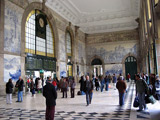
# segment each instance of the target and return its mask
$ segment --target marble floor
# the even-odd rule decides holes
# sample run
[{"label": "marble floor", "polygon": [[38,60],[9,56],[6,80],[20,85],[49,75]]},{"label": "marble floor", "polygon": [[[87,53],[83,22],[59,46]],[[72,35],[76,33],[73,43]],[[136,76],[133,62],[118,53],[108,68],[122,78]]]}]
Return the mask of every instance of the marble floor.
[{"label": "marble floor", "polygon": [[[62,97],[62,93],[58,91],[58,96],[57,103],[56,107],[55,120],[104,120],[160,120],[160,102],[158,101],[154,104],[147,104],[148,110],[141,112],[139,112],[135,111],[139,108],[134,108],[133,106],[133,102],[135,95],[135,87],[134,82],[130,82],[129,84],[128,82],[128,91],[126,94],[125,101],[125,105],[121,108],[118,104],[118,91],[113,88],[113,86],[112,85],[109,91],[105,91],[101,93],[100,91],[94,91],[92,104],[88,106],[86,106],[86,102],[85,95],[81,95],[81,96],[76,95],[75,98],[70,98],[70,94],[68,91],[68,98],[60,98]],[[31,92],[30,94],[29,92],[24,95],[24,99],[22,103],[17,103],[16,100],[17,100],[16,96],[13,96],[13,103],[11,104],[6,104],[5,96],[1,96],[0,99],[0,120],[44,120],[45,118],[45,100],[41,93],[37,93],[34,97],[31,97]],[[76,88],[76,94],[79,89],[79,87]]]}]

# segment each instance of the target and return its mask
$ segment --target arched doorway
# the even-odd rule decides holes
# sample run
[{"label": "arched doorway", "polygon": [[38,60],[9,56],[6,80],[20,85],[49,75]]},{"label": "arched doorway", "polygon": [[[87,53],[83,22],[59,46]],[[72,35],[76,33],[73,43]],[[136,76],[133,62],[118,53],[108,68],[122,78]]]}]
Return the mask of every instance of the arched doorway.
[{"label": "arched doorway", "polygon": [[137,62],[136,58],[132,56],[128,56],[125,60],[125,73],[126,77],[128,73],[131,75],[131,79],[134,79],[134,75],[137,74]]},{"label": "arched doorway", "polygon": [[96,76],[103,75],[103,71],[102,62],[99,58],[96,58],[92,60],[91,64],[93,68],[93,72],[94,78]]}]

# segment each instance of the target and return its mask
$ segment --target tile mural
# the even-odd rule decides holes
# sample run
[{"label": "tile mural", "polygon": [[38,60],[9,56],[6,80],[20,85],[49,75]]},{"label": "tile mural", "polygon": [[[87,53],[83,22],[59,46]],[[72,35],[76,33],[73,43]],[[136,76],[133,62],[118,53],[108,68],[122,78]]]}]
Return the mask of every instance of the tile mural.
[{"label": "tile mural", "polygon": [[109,65],[105,65],[105,75],[110,75],[108,74],[114,75],[112,74],[120,75],[118,74],[122,73],[122,64],[111,64]]},{"label": "tile mural", "polygon": [[66,63],[65,62],[61,62],[59,63],[60,73],[60,79],[62,76],[65,77],[67,76],[66,66]]},{"label": "tile mural", "polygon": [[[108,50],[108,46],[105,46],[97,48],[93,46],[90,46],[86,48],[87,50],[87,57],[89,60],[93,57],[96,55],[101,56],[105,63],[117,63],[122,62],[123,57],[129,53],[131,53],[137,55],[137,45],[135,44],[131,46],[133,47],[127,48],[125,47],[128,45],[123,44],[125,45],[119,44],[121,45],[117,45],[113,46],[115,45],[110,46],[110,47],[114,48],[110,50],[109,48]],[[89,62],[91,61],[87,61]]]},{"label": "tile mural", "polygon": [[21,63],[20,56],[8,55],[5,54],[4,57],[4,82],[7,82],[9,78],[12,78],[13,81],[17,81],[19,77],[20,75],[21,77]]},{"label": "tile mural", "polygon": [[6,51],[20,54],[21,50],[21,22],[23,14],[23,10],[20,8],[19,8],[15,5],[8,1],[5,1],[5,15],[4,32],[4,51]]}]

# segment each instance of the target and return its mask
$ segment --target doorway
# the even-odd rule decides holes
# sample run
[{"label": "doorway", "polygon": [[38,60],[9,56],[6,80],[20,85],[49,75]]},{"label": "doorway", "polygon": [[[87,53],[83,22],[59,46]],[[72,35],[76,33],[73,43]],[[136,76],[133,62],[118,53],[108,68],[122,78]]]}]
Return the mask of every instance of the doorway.
[{"label": "doorway", "polygon": [[132,80],[133,78],[134,80],[134,75],[137,74],[137,62],[136,58],[132,56],[128,56],[125,61],[125,73],[127,77],[128,72],[130,75]]},{"label": "doorway", "polygon": [[96,58],[94,60],[93,59],[91,63],[93,70],[92,68],[93,72],[92,74],[94,75],[94,77],[98,76],[97,77],[100,75],[103,75],[103,71],[102,62],[100,59]]}]

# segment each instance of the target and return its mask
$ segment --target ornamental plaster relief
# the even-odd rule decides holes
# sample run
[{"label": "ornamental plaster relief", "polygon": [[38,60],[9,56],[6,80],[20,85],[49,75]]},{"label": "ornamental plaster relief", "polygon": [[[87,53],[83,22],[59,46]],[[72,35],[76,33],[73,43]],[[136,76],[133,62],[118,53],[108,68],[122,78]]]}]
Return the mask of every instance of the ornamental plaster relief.
[{"label": "ornamental plaster relief", "polygon": [[24,10],[29,4],[28,0],[8,0],[17,5],[18,5],[18,6],[23,8]]}]

